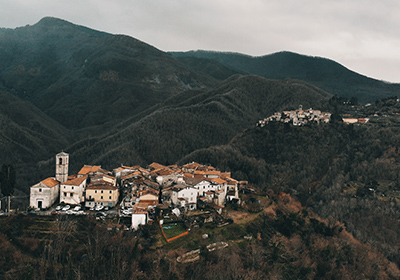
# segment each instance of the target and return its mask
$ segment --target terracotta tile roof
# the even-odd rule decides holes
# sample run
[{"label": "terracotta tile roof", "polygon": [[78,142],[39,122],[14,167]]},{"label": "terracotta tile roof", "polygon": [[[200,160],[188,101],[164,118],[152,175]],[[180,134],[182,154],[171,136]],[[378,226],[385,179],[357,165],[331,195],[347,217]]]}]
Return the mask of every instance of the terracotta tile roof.
[{"label": "terracotta tile roof", "polygon": [[135,171],[140,169],[138,168],[142,168],[138,165],[136,165],[131,167],[127,166],[121,166],[117,168],[116,167],[113,171],[116,173],[124,170],[128,170]]},{"label": "terracotta tile roof", "polygon": [[148,166],[150,167],[150,168],[155,170],[158,169],[166,169],[167,167],[158,163],[154,162]]},{"label": "terracotta tile roof", "polygon": [[59,184],[60,184],[60,182],[51,177],[50,177],[42,181],[41,182],[41,183],[51,188]]},{"label": "terracotta tile roof", "polygon": [[220,178],[213,178],[210,180],[218,184],[225,184],[228,182]]},{"label": "terracotta tile roof", "polygon": [[221,174],[221,172],[219,171],[213,170],[209,170],[201,171],[195,170],[194,173],[196,175],[201,175],[205,176],[210,175],[215,175],[220,176]]},{"label": "terracotta tile roof", "polygon": [[159,191],[153,189],[149,190],[151,189],[148,190],[138,191],[136,197],[138,197],[138,198],[142,196],[147,195],[158,196],[159,192]]},{"label": "terracotta tile roof", "polygon": [[132,213],[133,214],[147,214],[147,211],[143,210],[141,210],[135,209],[137,210],[133,210]]},{"label": "terracotta tile roof", "polygon": [[236,180],[231,178],[227,178],[228,182],[228,185],[237,185],[239,182]]},{"label": "terracotta tile roof", "polygon": [[67,181],[61,184],[64,185],[69,185],[78,186],[87,179],[87,175],[84,176],[75,178]]},{"label": "terracotta tile roof", "polygon": [[160,176],[166,176],[171,174],[175,172],[169,169],[160,169],[153,172],[157,173]]},{"label": "terracotta tile roof", "polygon": [[187,178],[192,178],[195,176],[191,173],[183,173],[184,177]]},{"label": "terracotta tile roof", "polygon": [[115,186],[114,186],[110,183],[103,180],[99,180],[99,181],[92,182],[88,185],[86,189],[89,190],[89,189],[102,190],[116,190],[119,188]]},{"label": "terracotta tile roof", "polygon": [[231,172],[221,172],[221,178],[226,179],[231,177]]},{"label": "terracotta tile roof", "polygon": [[103,177],[109,178],[115,180],[116,180],[116,177],[105,174],[103,174]]},{"label": "terracotta tile roof", "polygon": [[133,211],[146,211],[147,214],[147,212],[148,206],[152,204],[150,204],[141,202],[137,203],[136,203],[133,208]]},{"label": "terracotta tile roof", "polygon": [[92,177],[91,178],[92,181],[97,180],[103,180],[104,178],[108,178],[114,180],[116,180],[116,178],[112,176],[105,174],[98,174]]},{"label": "terracotta tile roof", "polygon": [[201,171],[213,171],[217,169],[212,166],[208,166],[202,165],[203,166],[199,166],[195,169]]},{"label": "terracotta tile roof", "polygon": [[125,170],[125,168],[121,166],[121,167],[116,168],[113,170],[116,174],[117,173],[121,171]]},{"label": "terracotta tile roof", "polygon": [[181,169],[178,165],[169,165],[168,168],[174,170],[175,171],[179,171],[180,173]]},{"label": "terracotta tile roof", "polygon": [[183,168],[188,169],[195,169],[200,166],[202,166],[202,165],[196,162],[192,162],[192,163],[187,164],[183,166]]},{"label": "terracotta tile roof", "polygon": [[163,193],[173,189],[173,187],[165,187],[167,188],[163,188],[162,191]]},{"label": "terracotta tile roof", "polygon": [[175,185],[171,188],[173,192],[174,191],[178,191],[177,192],[181,191],[181,190],[186,188],[186,186],[182,185]]},{"label": "terracotta tile roof", "polygon": [[122,177],[121,180],[122,180],[134,177],[139,175],[142,173],[139,171],[135,171],[133,172],[128,174]]},{"label": "terracotta tile roof", "polygon": [[194,186],[198,184],[199,183],[205,179],[201,177],[202,178],[184,178],[185,183],[190,186]]},{"label": "terracotta tile roof", "polygon": [[84,165],[78,173],[80,175],[85,175],[92,172],[96,172],[100,170],[101,168],[101,166],[96,166]]},{"label": "terracotta tile roof", "polygon": [[143,180],[143,184],[145,184],[145,185],[153,188],[158,189],[160,185],[158,183],[150,181],[151,180]]}]

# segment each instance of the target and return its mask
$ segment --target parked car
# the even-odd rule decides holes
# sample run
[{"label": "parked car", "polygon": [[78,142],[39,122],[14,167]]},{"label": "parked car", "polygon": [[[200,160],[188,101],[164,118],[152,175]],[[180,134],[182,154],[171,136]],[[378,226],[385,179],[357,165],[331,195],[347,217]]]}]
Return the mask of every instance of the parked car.
[{"label": "parked car", "polygon": [[59,204],[55,209],[56,211],[60,211],[62,208],[61,204],[60,206]]},{"label": "parked car", "polygon": [[81,206],[75,206],[73,210],[74,211],[76,212],[80,210],[81,208]]},{"label": "parked car", "polygon": [[125,215],[131,215],[133,211],[133,208],[129,208],[124,210],[121,212]]},{"label": "parked car", "polygon": [[70,205],[65,205],[62,209],[62,211],[66,211],[70,209]]},{"label": "parked car", "polygon": [[104,209],[104,211],[108,211],[109,209],[109,207],[107,205]]},{"label": "parked car", "polygon": [[96,211],[100,211],[104,209],[104,206],[102,205],[97,205],[95,208]]}]

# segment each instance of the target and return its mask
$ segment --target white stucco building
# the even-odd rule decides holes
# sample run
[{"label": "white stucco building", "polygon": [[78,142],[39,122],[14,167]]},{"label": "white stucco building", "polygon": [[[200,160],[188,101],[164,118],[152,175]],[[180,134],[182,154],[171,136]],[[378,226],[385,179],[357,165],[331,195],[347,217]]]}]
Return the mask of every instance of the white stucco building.
[{"label": "white stucco building", "polygon": [[34,185],[30,189],[30,207],[37,209],[44,209],[48,208],[54,204],[58,200],[59,192],[60,182],[50,177]]},{"label": "white stucco building", "polygon": [[178,185],[174,186],[171,190],[171,202],[175,205],[182,207],[183,207],[189,210],[193,210],[196,209],[197,202],[198,190],[192,186]]},{"label": "white stucco building", "polygon": [[76,205],[81,203],[85,201],[84,193],[86,186],[87,179],[87,175],[85,175],[85,176],[73,178],[61,184],[60,189],[60,203],[61,203]]},{"label": "white stucco building", "polygon": [[134,228],[132,229],[137,230],[139,227],[139,225],[145,225],[147,222],[147,211],[139,210],[137,210],[132,213],[131,222],[132,220],[131,228]]}]

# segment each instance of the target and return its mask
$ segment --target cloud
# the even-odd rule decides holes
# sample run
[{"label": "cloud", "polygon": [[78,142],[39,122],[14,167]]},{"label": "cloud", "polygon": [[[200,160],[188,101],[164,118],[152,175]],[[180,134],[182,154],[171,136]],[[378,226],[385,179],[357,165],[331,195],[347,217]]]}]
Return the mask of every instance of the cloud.
[{"label": "cloud", "polygon": [[[377,78],[394,80],[393,70],[398,64],[397,73],[400,67],[400,55],[398,51],[400,18],[397,14],[400,10],[400,2],[396,0],[373,1],[369,0],[360,1],[350,0],[268,0],[234,0],[230,1],[220,0],[113,0],[71,0],[67,1],[59,0],[0,0],[2,7],[0,11],[0,26],[12,28],[34,23],[44,16],[54,16],[95,29],[112,33],[127,34],[163,50],[182,50],[201,49],[238,52],[254,55],[262,55],[283,50],[288,50],[305,54],[327,57],[342,63],[353,70],[373,76],[379,74]],[[389,63],[392,70],[385,72],[385,63]],[[374,61],[375,66],[365,62],[369,60]],[[382,70],[376,73],[377,64]]]}]

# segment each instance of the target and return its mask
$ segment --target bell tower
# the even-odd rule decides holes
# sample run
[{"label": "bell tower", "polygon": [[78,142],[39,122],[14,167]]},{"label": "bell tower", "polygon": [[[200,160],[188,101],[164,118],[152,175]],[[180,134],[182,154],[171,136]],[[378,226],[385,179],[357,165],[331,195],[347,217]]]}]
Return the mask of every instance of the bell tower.
[{"label": "bell tower", "polygon": [[69,158],[69,154],[65,153],[66,152],[62,152],[56,155],[56,180],[57,180],[62,183],[67,181],[68,179],[68,170]]}]

